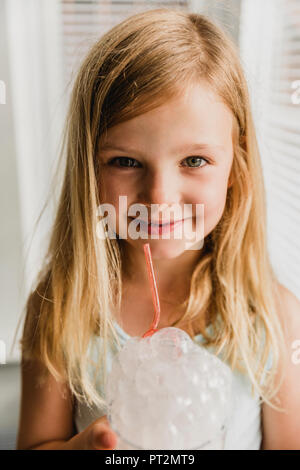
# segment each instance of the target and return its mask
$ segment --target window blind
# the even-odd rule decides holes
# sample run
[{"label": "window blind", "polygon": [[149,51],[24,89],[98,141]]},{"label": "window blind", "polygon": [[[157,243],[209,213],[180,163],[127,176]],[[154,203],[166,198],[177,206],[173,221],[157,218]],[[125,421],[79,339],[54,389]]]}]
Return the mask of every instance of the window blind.
[{"label": "window blind", "polygon": [[[269,248],[273,266],[280,281],[300,298],[300,99],[300,0],[267,0],[263,2],[252,0],[243,2],[245,7],[241,31],[244,66],[250,74],[250,80],[253,103],[256,114],[256,120],[265,179],[268,215],[268,230]],[[253,23],[256,15],[257,21]]]},{"label": "window blind", "polygon": [[139,12],[156,8],[174,8],[179,10],[196,12],[205,14],[230,33],[234,41],[238,42],[239,18],[239,9],[241,0],[225,0],[221,1],[211,0],[102,0],[60,0],[60,10],[62,41],[63,47],[64,77],[70,88],[80,62],[90,47],[100,36],[127,17]]},{"label": "window blind", "polygon": [[64,68],[64,75],[66,80],[72,80],[76,73],[78,65],[92,44],[102,36],[107,31],[115,25],[130,16],[143,10],[166,7],[186,10],[188,7],[188,0],[165,0],[163,1],[147,0],[60,0],[63,46]]},{"label": "window blind", "polygon": [[273,253],[278,253],[276,257],[276,265],[278,273],[282,273],[283,283],[291,288],[300,299],[300,143],[300,103],[297,103],[297,83],[300,79],[300,3],[296,0],[276,0],[276,16],[271,71],[270,92],[268,106],[268,119],[265,120],[264,129],[270,153],[269,167],[272,199],[270,223],[272,246]]}]

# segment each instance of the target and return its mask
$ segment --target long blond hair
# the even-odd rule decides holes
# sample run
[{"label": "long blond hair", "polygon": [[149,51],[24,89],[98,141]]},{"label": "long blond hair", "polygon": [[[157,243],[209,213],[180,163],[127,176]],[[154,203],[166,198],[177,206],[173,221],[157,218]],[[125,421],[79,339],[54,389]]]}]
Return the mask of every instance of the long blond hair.
[{"label": "long blond hair", "polygon": [[[120,239],[97,238],[97,209],[101,203],[101,168],[97,154],[99,139],[111,127],[157,107],[195,83],[205,82],[217,93],[232,112],[234,119],[234,156],[231,173],[233,184],[228,190],[226,204],[222,218],[205,240],[205,249],[191,277],[190,296],[182,303],[186,314],[172,326],[179,327],[188,324],[191,332],[202,332],[208,346],[214,345],[233,368],[248,374],[252,383],[252,394],[255,388],[264,400],[275,407],[270,401],[277,390],[273,383],[279,359],[285,353],[284,340],[276,309],[276,278],[270,262],[267,245],[265,192],[260,158],[246,83],[235,46],[224,32],[203,15],[164,8],[135,14],[111,29],[93,46],[81,65],[73,89],[65,125],[61,156],[66,158],[64,174],[59,202],[46,257],[25,306],[26,318],[21,343],[23,360],[38,359],[57,380],[66,382],[77,400],[83,400],[89,405],[103,406],[107,402],[96,389],[95,381],[101,371],[104,382],[107,349],[109,345],[120,345],[111,312],[120,307],[122,295],[122,257]],[[100,348],[99,336],[101,340],[101,351],[93,379],[89,373],[89,348],[93,341]],[[270,352],[273,360],[266,388],[261,381]],[[214,327],[211,335],[201,327],[204,314],[209,316]]]}]

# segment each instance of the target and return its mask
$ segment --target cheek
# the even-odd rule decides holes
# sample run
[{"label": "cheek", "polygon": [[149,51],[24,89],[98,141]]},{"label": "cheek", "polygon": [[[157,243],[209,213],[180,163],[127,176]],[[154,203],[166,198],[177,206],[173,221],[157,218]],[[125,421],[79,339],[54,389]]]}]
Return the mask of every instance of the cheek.
[{"label": "cheek", "polygon": [[125,186],[120,179],[115,177],[104,170],[101,176],[101,185],[99,185],[100,194],[102,195],[102,202],[113,204],[117,208],[119,204],[119,195],[127,195],[128,193]]},{"label": "cheek", "polygon": [[227,189],[227,187],[228,186],[225,185],[221,186],[211,187],[206,196],[206,206],[209,211],[217,211],[223,208],[226,201]]},{"label": "cheek", "polygon": [[220,179],[210,178],[197,182],[197,184],[190,188],[189,198],[193,203],[204,204],[204,210],[211,212],[219,209],[224,206],[226,200],[227,190],[227,181],[224,181],[224,177]]},{"label": "cheek", "polygon": [[[109,181],[109,183],[103,185],[103,196],[101,200],[102,203],[109,204],[114,208],[115,219],[118,226],[118,224],[120,219],[127,220],[127,216],[129,208],[132,203],[132,199],[130,191],[126,190],[126,188],[122,188],[122,185],[117,184],[113,181]],[[113,220],[112,218],[109,220]]]},{"label": "cheek", "polygon": [[223,187],[220,187],[216,190],[211,192],[205,204],[204,210],[205,228],[210,232],[217,224],[220,220],[223,214],[226,204],[227,188],[224,184]]},{"label": "cheek", "polygon": [[204,204],[204,236],[206,237],[216,226],[220,220],[223,214],[225,207],[226,203],[227,189],[227,184],[223,180],[218,183],[212,182],[208,185],[202,185],[198,192],[198,203]]}]

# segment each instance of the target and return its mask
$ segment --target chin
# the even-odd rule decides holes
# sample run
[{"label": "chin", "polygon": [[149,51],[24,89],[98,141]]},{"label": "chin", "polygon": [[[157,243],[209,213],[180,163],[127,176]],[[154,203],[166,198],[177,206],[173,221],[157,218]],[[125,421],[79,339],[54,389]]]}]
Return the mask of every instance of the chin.
[{"label": "chin", "polygon": [[149,243],[151,251],[152,259],[172,259],[177,257],[183,254],[186,250],[185,241],[181,240],[173,240],[155,239],[151,239],[150,237],[147,239],[140,239],[131,244],[136,248],[140,247],[141,250],[144,244]]}]

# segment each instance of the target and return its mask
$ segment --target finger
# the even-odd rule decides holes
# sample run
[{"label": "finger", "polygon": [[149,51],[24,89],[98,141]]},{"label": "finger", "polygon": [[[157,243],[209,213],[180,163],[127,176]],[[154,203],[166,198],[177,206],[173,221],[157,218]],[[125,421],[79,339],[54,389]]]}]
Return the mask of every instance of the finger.
[{"label": "finger", "polygon": [[94,425],[91,431],[91,435],[90,444],[92,449],[98,449],[102,450],[115,448],[117,444],[117,437],[115,433],[110,429],[108,425],[104,424]]}]

